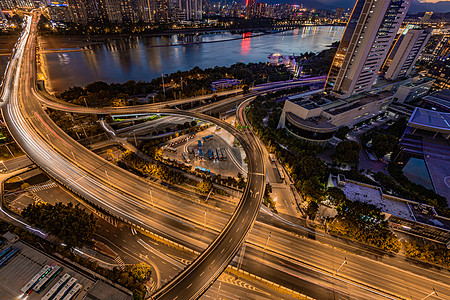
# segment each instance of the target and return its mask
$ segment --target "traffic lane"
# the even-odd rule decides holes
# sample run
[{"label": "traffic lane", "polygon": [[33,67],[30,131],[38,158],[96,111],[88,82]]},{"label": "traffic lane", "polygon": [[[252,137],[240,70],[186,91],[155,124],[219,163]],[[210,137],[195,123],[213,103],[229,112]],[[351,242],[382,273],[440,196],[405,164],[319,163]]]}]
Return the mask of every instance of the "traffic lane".
[{"label": "traffic lane", "polygon": [[[254,194],[250,192],[252,185],[253,177],[264,177],[264,175],[258,176],[250,173],[248,185],[243,197],[237,208],[236,214],[233,215],[228,224],[222,232],[198,258],[194,261],[195,267],[184,271],[180,274],[166,286],[159,290],[153,297],[156,299],[175,299],[182,294],[188,299],[193,299],[199,297],[220,274],[231,260],[240,247],[244,237],[243,236],[252,225],[261,201],[261,197],[254,192]],[[194,280],[187,282],[183,279],[190,275]],[[205,280],[208,276],[209,280]]]},{"label": "traffic lane", "polygon": [[[134,175],[128,175],[125,180],[123,174],[126,171],[120,169],[118,173],[116,168],[107,169],[108,165],[103,162],[100,166],[92,162],[89,158],[91,157],[91,153],[85,156],[80,157],[79,153],[71,155],[78,161],[83,161],[83,164],[91,169],[95,169],[99,177],[105,179],[109,183],[114,186],[116,182],[120,182],[122,186],[128,183],[128,190],[133,190],[135,194],[139,194],[140,199],[146,199],[145,203],[153,202],[157,206],[164,204],[166,210],[176,214],[179,210],[180,202],[185,200],[178,196],[174,201],[170,202],[170,208],[168,202],[173,198],[166,190],[156,189],[153,187],[148,187],[148,184],[141,179]],[[202,223],[205,209],[209,215],[210,208],[195,204],[190,204],[185,207],[191,211],[189,213],[191,220],[196,217],[196,223]],[[229,218],[226,214],[221,216],[223,217],[217,216],[214,218],[209,218],[207,225],[219,231]],[[53,144],[59,143],[58,147],[61,147],[65,144],[57,139]],[[165,199],[165,202],[160,202],[159,199]],[[136,180],[132,181],[130,177]],[[114,180],[107,180],[112,178]],[[148,194],[152,191],[151,195]]]},{"label": "traffic lane", "polygon": [[26,155],[22,155],[17,157],[6,160],[3,161],[3,164],[0,164],[0,170],[6,169],[4,165],[6,165],[7,170],[11,170],[19,168],[22,168],[30,165],[34,163],[33,162],[29,160],[29,159]]},{"label": "traffic lane", "polygon": [[267,249],[272,250],[285,256],[290,257],[300,262],[309,262],[314,261],[314,266],[328,272],[335,272],[346,258],[347,262],[339,272],[339,274],[356,282],[361,282],[395,295],[408,298],[411,294],[419,297],[423,297],[423,293],[431,286],[439,287],[443,295],[450,295],[449,287],[445,277],[441,277],[440,280],[436,280],[430,279],[421,275],[412,274],[409,270],[404,270],[388,264],[379,262],[331,247],[327,247],[318,243],[311,244],[311,240],[286,234],[281,231],[270,228],[261,229],[255,227],[248,238],[248,242],[260,245],[267,244]]},{"label": "traffic lane", "polygon": [[255,284],[251,281],[249,282],[225,273],[220,276],[220,278],[199,298],[203,300],[208,299],[223,299],[248,300],[252,299],[257,300],[268,300],[291,299],[295,299],[294,297],[286,297],[286,294],[277,293],[273,290],[265,287],[260,284]]},{"label": "traffic lane", "polygon": [[[139,193],[141,199],[146,199],[146,203],[149,203],[150,197],[157,199],[164,199],[164,202],[158,201],[153,201],[155,205],[159,206],[163,209],[173,213],[178,211],[181,199],[179,198],[170,203],[170,209],[168,206],[168,201],[171,197],[167,198],[167,191],[155,186],[150,186],[140,178],[106,162],[100,158],[93,160],[91,151],[74,151],[67,147],[66,142],[61,138],[57,139],[53,139],[52,142],[55,148],[59,149],[64,148],[65,152],[69,154],[67,158],[69,159],[72,157],[77,162],[82,161],[84,167],[90,170],[95,170],[97,175],[98,179],[103,180],[122,191],[131,191],[135,194]],[[203,215],[205,208],[202,207],[197,209],[196,205],[190,205],[191,210],[196,209],[196,213],[191,212],[192,219],[195,216],[198,221],[203,220]],[[217,230],[221,230],[223,224],[225,224],[228,217],[223,217],[220,221],[215,224],[208,224]],[[211,222],[219,221],[216,216]],[[152,195],[148,195],[150,191],[152,191]],[[80,150],[85,147],[79,146]],[[114,180],[107,180],[112,178]],[[126,190],[124,187],[126,184]],[[158,191],[160,196],[158,197]]]},{"label": "traffic lane", "polygon": [[241,268],[242,269],[266,279],[277,283],[289,289],[316,299],[350,299],[349,295],[334,288],[334,283],[321,274],[303,267],[292,265],[282,259],[267,254],[262,250],[255,249],[252,247],[247,247]]},{"label": "traffic lane", "polygon": [[284,216],[281,214],[275,214],[265,210],[265,213],[260,213],[257,220],[257,225],[266,226],[266,233],[268,228],[278,228],[290,233],[285,235],[287,239],[292,238],[295,243],[305,243],[310,245],[309,247],[316,249],[321,248],[329,249],[330,248],[349,253],[355,253],[366,259],[383,263],[388,266],[396,268],[434,280],[442,282],[450,282],[450,274],[448,270],[437,266],[431,266],[424,267],[424,262],[414,262],[399,254],[388,253],[378,248],[356,242],[352,242],[345,238],[340,237],[327,234],[323,231],[308,227],[304,219],[293,218],[289,216]]},{"label": "traffic lane", "polygon": [[186,122],[191,122],[193,118],[177,117],[164,117],[154,120],[149,120],[142,123],[130,126],[117,130],[116,132],[121,135],[133,136],[134,135],[138,136],[143,134],[147,134],[151,130],[157,131],[163,129],[168,126],[172,126],[178,124],[183,124]]},{"label": "traffic lane", "polygon": [[[91,179],[73,170],[59,157],[54,156],[49,158],[52,163],[47,172],[58,178],[62,177],[65,179],[72,177],[77,179],[71,183],[85,188],[88,187],[92,187],[84,196],[93,202],[98,204],[102,204],[102,202],[96,201],[104,196],[104,189],[108,189],[107,187],[103,187]],[[177,223],[172,219],[165,221],[166,226],[159,230],[157,229],[162,227],[154,221],[165,217],[162,215],[158,215],[158,212],[153,212],[151,219],[147,218],[148,212],[147,210],[139,210],[134,207],[136,206],[125,206],[120,208],[119,212],[129,216],[135,216],[149,223],[152,230],[169,235],[178,236],[178,240],[188,240],[188,234],[180,236],[179,233],[184,231],[188,233],[194,230],[192,225],[190,228],[183,228],[187,225]],[[111,203],[118,198],[120,199],[116,203],[116,212],[123,202],[122,195],[111,189],[106,192],[108,192],[117,196],[117,198],[111,197],[107,200]],[[201,231],[196,234],[190,239],[192,244],[196,245],[198,248],[199,242],[208,232]],[[41,155],[36,155],[36,159],[41,166],[45,166],[45,160],[41,162],[41,158],[52,153],[51,152],[43,149]],[[53,171],[55,167],[59,172],[58,174]],[[204,247],[205,243],[199,246]],[[83,193],[87,189],[82,189]],[[141,220],[137,220],[138,225]],[[46,147],[43,143],[42,147]],[[210,238],[206,239],[209,241]]]},{"label": "traffic lane", "polygon": [[206,283],[207,285],[209,282],[209,280],[207,280]]}]

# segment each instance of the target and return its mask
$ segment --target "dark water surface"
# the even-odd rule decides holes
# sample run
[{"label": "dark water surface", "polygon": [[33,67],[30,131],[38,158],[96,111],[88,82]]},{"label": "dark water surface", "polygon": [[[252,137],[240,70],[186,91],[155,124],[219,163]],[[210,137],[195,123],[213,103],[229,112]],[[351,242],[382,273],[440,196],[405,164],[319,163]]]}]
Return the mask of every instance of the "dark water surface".
[{"label": "dark water surface", "polygon": [[[332,42],[340,40],[344,27],[307,27],[274,34],[255,36],[242,39],[243,35],[228,33],[230,32],[189,36],[176,35],[164,37],[131,37],[123,39],[110,40],[98,45],[89,46],[88,51],[45,53],[45,70],[49,79],[48,86],[52,92],[60,92],[71,86],[83,86],[91,82],[100,80],[108,82],[125,82],[129,80],[139,80],[148,81],[156,77],[178,71],[188,70],[196,66],[203,68],[218,66],[229,66],[237,62],[267,62],[270,54],[277,52],[283,55],[298,54],[308,51],[317,52],[327,48]],[[173,44],[184,44],[177,46],[166,46]]]}]

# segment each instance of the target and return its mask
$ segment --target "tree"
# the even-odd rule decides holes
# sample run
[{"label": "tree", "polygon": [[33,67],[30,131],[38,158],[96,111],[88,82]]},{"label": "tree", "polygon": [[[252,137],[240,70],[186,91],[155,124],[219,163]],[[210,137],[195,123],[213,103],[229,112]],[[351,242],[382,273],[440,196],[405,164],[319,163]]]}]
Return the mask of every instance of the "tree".
[{"label": "tree", "polygon": [[342,190],[336,187],[331,187],[327,189],[326,194],[326,195],[330,200],[335,207],[339,210],[344,206],[347,200],[346,196]]},{"label": "tree", "polygon": [[343,140],[347,139],[346,138],[347,133],[350,131],[350,128],[346,126],[343,126],[341,127],[336,131],[335,136],[340,139]]},{"label": "tree", "polygon": [[113,161],[115,159],[113,150],[112,149],[108,149],[107,152],[107,156],[111,158]]},{"label": "tree", "polygon": [[308,207],[307,205],[306,213],[310,219],[314,219],[317,213],[319,207],[317,203],[315,201],[311,201],[309,202],[308,203]]},{"label": "tree", "polygon": [[127,103],[126,99],[122,98],[115,98],[114,100],[113,98],[112,104],[111,102],[112,107],[123,107],[127,105]]},{"label": "tree", "polygon": [[249,92],[250,88],[247,84],[246,84],[242,86],[242,89],[244,94]]},{"label": "tree", "polygon": [[211,181],[207,180],[203,180],[197,184],[197,188],[200,192],[205,194],[210,192],[212,185]]},{"label": "tree", "polygon": [[399,139],[392,135],[384,134],[375,134],[372,140],[372,147],[371,147],[374,153],[380,158],[389,153],[393,151],[396,147]]},{"label": "tree", "polygon": [[25,182],[26,183],[24,183],[21,185],[21,189],[24,190],[30,187],[30,184]]},{"label": "tree", "polygon": [[86,85],[85,89],[90,93],[97,93],[103,91],[105,91],[109,89],[109,84],[105,82],[101,81],[96,81],[98,82],[89,83],[91,84]]},{"label": "tree", "polygon": [[145,263],[140,263],[132,266],[130,271],[132,276],[134,277],[136,281],[145,281],[149,279],[151,274],[151,267]]},{"label": "tree", "polygon": [[354,141],[347,140],[339,143],[336,147],[335,153],[332,157],[333,160],[340,163],[350,164],[358,166],[359,162],[359,153],[361,149],[361,147],[359,143]]},{"label": "tree", "polygon": [[318,201],[322,198],[323,194],[323,188],[321,184],[318,180],[317,178],[311,178],[313,179],[304,180],[301,185],[300,191],[305,198],[309,201]]},{"label": "tree", "polygon": [[90,242],[93,236],[96,226],[96,220],[93,214],[89,214],[78,205],[74,206],[72,203],[64,204],[60,202],[53,205],[47,203],[33,204],[28,205],[22,212],[22,216],[27,219],[30,223],[59,238],[65,242],[70,248],[75,247],[80,247]]},{"label": "tree", "polygon": [[272,194],[272,185],[271,187],[270,183],[266,183],[265,193],[265,197],[269,197],[270,195],[271,192]]}]

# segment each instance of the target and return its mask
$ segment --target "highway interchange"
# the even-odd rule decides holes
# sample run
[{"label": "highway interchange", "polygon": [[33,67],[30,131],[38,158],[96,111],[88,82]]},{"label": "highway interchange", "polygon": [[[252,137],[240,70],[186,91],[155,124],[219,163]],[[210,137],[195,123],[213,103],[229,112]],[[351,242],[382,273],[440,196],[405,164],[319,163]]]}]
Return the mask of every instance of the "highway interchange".
[{"label": "highway interchange", "polygon": [[[197,298],[213,283],[239,250],[258,213],[265,184],[266,163],[259,163],[266,159],[261,146],[249,129],[238,131],[231,126],[214,118],[192,112],[141,106],[121,109],[125,113],[147,112],[189,116],[216,123],[237,136],[249,155],[249,182],[244,196],[230,219],[230,214],[187,199],[158,186],[147,182],[108,163],[83,147],[62,132],[47,116],[40,103],[45,97],[38,94],[34,87],[34,63],[21,63],[34,61],[34,37],[36,33],[35,22],[30,24],[17,47],[9,68],[2,99],[9,101],[1,110],[13,136],[28,156],[50,176],[73,192],[112,214],[147,230],[168,238],[191,249],[202,253],[196,261],[153,295],[154,299],[179,299]],[[359,255],[347,254],[348,264],[337,277],[332,272],[343,260],[345,252],[333,248],[342,241],[310,232],[274,217],[270,222],[257,221],[247,240],[250,247],[247,253],[252,259],[244,261],[242,268],[251,269],[260,274],[265,272],[267,277],[275,277],[286,285],[302,290],[296,268],[304,268],[306,272],[318,272],[314,278],[331,290],[341,291],[345,297],[375,299],[379,297],[420,299],[434,287],[450,298],[448,274],[432,269],[428,270],[397,258],[376,257],[380,262]],[[114,108],[104,109],[70,107],[47,99],[45,105],[82,113],[108,114],[117,112]],[[241,124],[245,124],[245,103],[236,111]],[[338,246],[353,252],[364,252],[360,246],[340,245]],[[205,214],[208,221],[204,224]],[[297,228],[297,235],[292,233]]]}]

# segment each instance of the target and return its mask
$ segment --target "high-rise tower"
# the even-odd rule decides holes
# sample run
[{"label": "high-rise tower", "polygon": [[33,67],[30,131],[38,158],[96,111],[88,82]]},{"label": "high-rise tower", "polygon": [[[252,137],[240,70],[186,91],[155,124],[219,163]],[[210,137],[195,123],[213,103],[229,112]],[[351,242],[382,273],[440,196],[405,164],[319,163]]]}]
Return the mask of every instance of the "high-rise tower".
[{"label": "high-rise tower", "polygon": [[429,39],[431,35],[432,29],[417,29],[409,30],[406,34],[401,36],[397,42],[399,46],[394,47],[396,53],[391,53],[389,61],[389,67],[386,72],[385,78],[394,80],[400,77],[404,77],[408,76],[426,44]]},{"label": "high-rise tower", "polygon": [[367,91],[371,88],[386,57],[401,24],[412,1],[413,0],[357,0],[350,18],[333,61],[327,81],[327,87],[332,89],[332,94],[340,98],[346,98],[359,93]]}]

